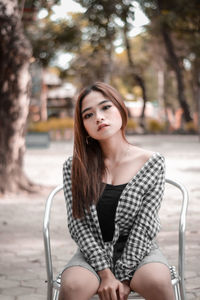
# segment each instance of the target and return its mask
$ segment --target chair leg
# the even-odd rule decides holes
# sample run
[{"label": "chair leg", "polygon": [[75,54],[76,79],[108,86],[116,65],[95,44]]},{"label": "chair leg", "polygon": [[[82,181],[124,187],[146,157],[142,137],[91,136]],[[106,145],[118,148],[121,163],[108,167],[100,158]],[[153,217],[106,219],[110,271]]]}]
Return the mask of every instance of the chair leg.
[{"label": "chair leg", "polygon": [[58,300],[59,292],[59,290],[55,290],[53,298],[53,300]]},{"label": "chair leg", "polygon": [[180,282],[180,290],[181,300],[186,300],[185,286],[185,283],[184,282]]},{"label": "chair leg", "polygon": [[182,300],[180,292],[180,287],[179,283],[176,283],[173,288],[174,288],[175,299],[178,300]]},{"label": "chair leg", "polygon": [[53,289],[52,285],[48,283],[47,290],[47,300],[52,300],[53,298]]}]

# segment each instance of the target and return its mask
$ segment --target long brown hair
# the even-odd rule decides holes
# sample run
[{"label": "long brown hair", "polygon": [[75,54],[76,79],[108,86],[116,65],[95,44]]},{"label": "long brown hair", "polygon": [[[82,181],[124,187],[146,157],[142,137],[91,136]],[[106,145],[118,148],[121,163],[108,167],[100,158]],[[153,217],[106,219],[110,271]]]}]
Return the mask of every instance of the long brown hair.
[{"label": "long brown hair", "polygon": [[72,167],[72,185],[73,207],[73,216],[76,218],[82,218],[85,211],[90,211],[90,206],[97,203],[98,199],[102,192],[104,187],[102,184],[102,178],[106,169],[104,163],[102,151],[98,141],[90,137],[87,144],[87,140],[88,134],[84,127],[81,112],[83,99],[90,93],[93,91],[100,92],[104,96],[113,102],[113,103],[118,109],[122,118],[122,134],[125,140],[125,133],[124,133],[127,122],[127,110],[122,97],[116,89],[105,83],[101,82],[97,82],[92,85],[83,89],[78,96],[75,109],[74,128],[74,143]]}]

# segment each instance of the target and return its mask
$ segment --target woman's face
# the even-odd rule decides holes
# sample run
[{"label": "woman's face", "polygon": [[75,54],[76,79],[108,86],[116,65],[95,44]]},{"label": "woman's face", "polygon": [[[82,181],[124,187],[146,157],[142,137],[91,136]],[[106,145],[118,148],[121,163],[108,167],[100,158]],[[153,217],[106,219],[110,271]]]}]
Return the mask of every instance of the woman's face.
[{"label": "woman's face", "polygon": [[101,94],[100,92],[92,91],[83,99],[82,104],[81,112],[84,126],[89,136],[95,139],[100,141],[108,138],[112,136],[120,131],[122,126],[122,120],[121,115],[117,107],[113,103],[113,102],[106,97]]}]

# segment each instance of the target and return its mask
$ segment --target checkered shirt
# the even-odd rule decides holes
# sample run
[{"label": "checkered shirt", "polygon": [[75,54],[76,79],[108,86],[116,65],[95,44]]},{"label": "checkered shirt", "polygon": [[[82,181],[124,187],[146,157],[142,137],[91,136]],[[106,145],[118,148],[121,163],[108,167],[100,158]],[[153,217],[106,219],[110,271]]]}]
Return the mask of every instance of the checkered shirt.
[{"label": "checkered shirt", "polygon": [[[90,212],[85,212],[85,219],[75,219],[72,214],[71,170],[72,160],[72,156],[64,163],[63,168],[64,194],[67,208],[68,226],[71,236],[77,244],[84,256],[87,262],[97,271],[107,268],[109,268],[114,272],[117,279],[122,280],[131,279],[137,266],[150,251],[160,227],[158,212],[162,201],[165,184],[165,162],[164,158],[160,153],[155,152],[132,179],[128,183],[121,194],[115,216],[115,230],[112,242],[104,242],[102,236],[100,228],[95,204],[91,205]],[[113,267],[113,254],[114,246],[120,236],[129,236],[122,254]]]}]

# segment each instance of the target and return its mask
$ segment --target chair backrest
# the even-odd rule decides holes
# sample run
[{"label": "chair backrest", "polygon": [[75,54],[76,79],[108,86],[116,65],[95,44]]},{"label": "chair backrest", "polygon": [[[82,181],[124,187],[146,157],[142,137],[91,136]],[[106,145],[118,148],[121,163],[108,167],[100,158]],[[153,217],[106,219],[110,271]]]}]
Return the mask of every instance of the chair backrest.
[{"label": "chair backrest", "polygon": [[[179,240],[178,247],[179,251],[178,260],[178,272],[182,282],[184,282],[184,271],[185,249],[185,236],[186,220],[186,216],[188,204],[188,193],[185,187],[180,183],[176,181],[170,179],[166,179],[166,183],[170,184],[170,185],[174,186],[181,191],[182,199],[181,209],[179,221]],[[51,252],[50,233],[50,218],[52,203],[55,196],[55,195],[63,189],[63,185],[62,184],[54,188],[47,198],[44,217],[43,230],[44,243],[47,274],[47,279],[48,285],[52,284],[53,280],[53,272]],[[48,299],[51,299],[51,296],[49,294]]]},{"label": "chair backrest", "polygon": [[185,265],[184,260],[185,262],[185,238],[186,222],[186,218],[188,205],[189,197],[188,192],[184,185],[176,181],[166,178],[166,183],[173,185],[181,191],[182,198],[181,211],[179,221],[179,242],[178,249],[179,247],[178,264],[178,272],[182,282],[184,282]]}]

